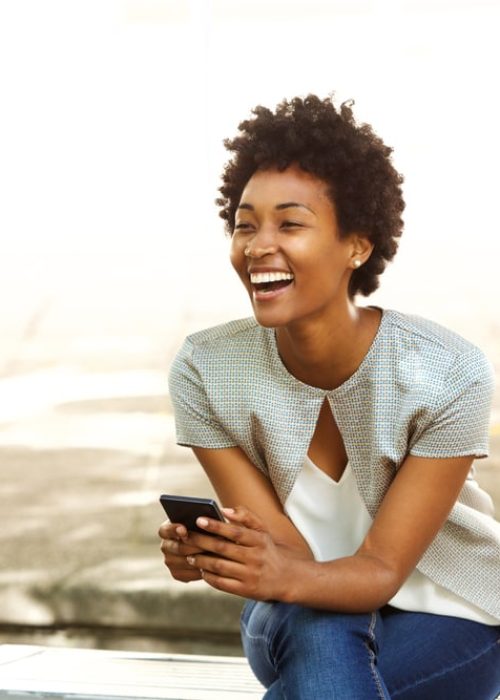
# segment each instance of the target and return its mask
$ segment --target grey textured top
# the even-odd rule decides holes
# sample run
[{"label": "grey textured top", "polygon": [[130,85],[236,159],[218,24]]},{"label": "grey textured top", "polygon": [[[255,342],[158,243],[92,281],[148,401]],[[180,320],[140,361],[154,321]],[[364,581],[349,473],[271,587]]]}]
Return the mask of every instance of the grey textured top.
[{"label": "grey textured top", "polygon": [[[175,412],[178,444],[219,449],[239,445],[256,467],[269,477],[280,499],[284,503],[303,465],[323,401],[327,398],[341,433],[361,496],[373,518],[401,463],[408,454],[424,457],[487,456],[488,444],[488,425],[493,386],[492,368],[480,350],[454,333],[430,321],[386,309],[374,341],[356,372],[335,390],[324,390],[304,384],[289,373],[277,352],[274,330],[259,326],[253,318],[238,320],[196,333],[186,339],[173,364],[170,375],[170,393]],[[434,581],[500,619],[500,523],[482,511],[484,500],[473,479],[467,480],[448,519],[419,562],[418,568]]]}]

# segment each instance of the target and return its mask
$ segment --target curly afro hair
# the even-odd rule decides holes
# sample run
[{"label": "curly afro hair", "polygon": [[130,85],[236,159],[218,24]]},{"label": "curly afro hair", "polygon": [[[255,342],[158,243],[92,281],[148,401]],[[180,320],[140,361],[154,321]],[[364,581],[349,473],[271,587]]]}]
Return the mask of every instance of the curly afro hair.
[{"label": "curly afro hair", "polygon": [[404,179],[395,169],[391,161],[392,148],[386,146],[368,124],[357,124],[352,113],[352,102],[343,103],[337,110],[331,98],[321,99],[314,95],[282,101],[274,112],[262,106],[257,106],[252,112],[254,117],[244,121],[239,126],[240,134],[234,138],[224,140],[224,146],[234,155],[225,167],[222,178],[221,195],[216,201],[220,208],[220,215],[226,222],[227,231],[232,235],[235,219],[235,213],[245,186],[256,170],[275,168],[283,171],[293,163],[327,183],[329,196],[335,208],[342,238],[353,232],[364,234],[375,245],[372,254],[363,266],[353,271],[350,282],[349,293],[352,298],[358,293],[368,296],[379,286],[378,277],[396,253],[403,226],[401,215],[404,209],[401,185]]}]

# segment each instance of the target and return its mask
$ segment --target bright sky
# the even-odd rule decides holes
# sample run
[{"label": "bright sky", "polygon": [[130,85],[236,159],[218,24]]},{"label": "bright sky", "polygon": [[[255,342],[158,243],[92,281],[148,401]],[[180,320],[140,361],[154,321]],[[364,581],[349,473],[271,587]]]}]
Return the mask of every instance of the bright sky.
[{"label": "bright sky", "polygon": [[368,121],[395,150],[395,164],[406,175],[407,223],[400,254],[373,302],[418,312],[443,321],[452,317],[457,328],[476,322],[498,330],[499,256],[498,178],[500,105],[498,95],[500,1],[477,0],[31,0],[0,0],[0,231],[3,241],[0,270],[4,307],[0,325],[8,327],[8,309],[25,302],[26,308],[45,298],[79,300],[79,314],[67,314],[66,323],[89,328],[108,298],[121,299],[147,325],[161,306],[163,322],[175,324],[180,314],[209,322],[250,313],[247,300],[227,262],[227,243],[213,203],[225,154],[221,143],[257,103],[273,106],[284,97],[335,91],[339,100],[355,98],[358,119]]}]

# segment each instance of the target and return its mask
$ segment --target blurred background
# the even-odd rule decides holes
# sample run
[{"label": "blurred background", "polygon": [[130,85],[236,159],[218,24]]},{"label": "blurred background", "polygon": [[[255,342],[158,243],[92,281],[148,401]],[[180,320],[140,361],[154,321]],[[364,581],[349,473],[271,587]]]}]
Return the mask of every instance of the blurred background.
[{"label": "blurred background", "polygon": [[[29,641],[136,649],[213,650],[238,654],[237,621],[240,600],[208,594],[202,585],[176,586],[163,568],[155,531],[163,518],[157,500],[161,491],[204,495],[211,491],[187,450],[176,447],[166,385],[167,367],[187,332],[251,313],[249,304],[228,262],[228,244],[214,202],[225,157],[223,142],[257,103],[272,107],[286,96],[335,93],[337,102],[354,98],[357,119],[369,122],[393,149],[395,166],[405,175],[406,225],[399,253],[370,303],[427,316],[450,327],[482,347],[500,373],[498,165],[500,157],[500,103],[498,87],[500,0],[0,0],[0,470],[0,499],[3,527],[0,531],[0,641]],[[479,465],[479,480],[493,493],[499,514],[500,390],[497,386],[491,429],[492,455]]]}]

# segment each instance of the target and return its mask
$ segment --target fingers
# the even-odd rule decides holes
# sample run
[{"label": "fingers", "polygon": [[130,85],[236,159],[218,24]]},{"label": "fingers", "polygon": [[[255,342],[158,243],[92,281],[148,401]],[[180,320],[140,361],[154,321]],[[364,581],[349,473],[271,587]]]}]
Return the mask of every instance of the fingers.
[{"label": "fingers", "polygon": [[175,579],[182,581],[198,580],[203,577],[211,586],[224,588],[231,592],[231,588],[244,573],[249,561],[250,550],[254,547],[264,548],[269,537],[260,518],[243,507],[222,509],[228,522],[223,522],[203,517],[197,518],[197,524],[206,534],[187,531],[184,526],[166,521],[160,527],[159,534],[162,539],[161,547],[166,565]]},{"label": "fingers", "polygon": [[200,554],[200,550],[189,547],[187,555],[181,555],[170,551],[171,542],[176,545],[179,544],[170,540],[164,540],[161,547],[164,557],[164,564],[169,570],[174,579],[185,582],[201,579],[201,575],[198,567],[192,567],[187,560],[187,556],[194,556]]},{"label": "fingers", "polygon": [[264,524],[260,517],[253,513],[243,506],[238,506],[235,508],[223,508],[222,510],[227,519],[232,522],[241,524],[250,529],[261,531],[265,531],[266,529]]},{"label": "fingers", "polygon": [[[260,541],[262,534],[267,533],[263,524],[260,518],[241,506],[234,509],[223,509],[224,514],[230,522],[223,522],[203,517],[198,518],[196,522],[199,527],[206,532],[224,539],[239,545],[248,546],[254,546]],[[210,551],[221,553],[221,549],[213,549],[209,542],[204,535],[198,535],[190,532],[188,538],[190,542]]]},{"label": "fingers", "polygon": [[[219,566],[216,561],[220,559],[247,566],[251,563],[255,564],[263,552],[267,550],[272,541],[269,534],[263,530],[251,529],[245,525],[239,523],[249,523],[256,527],[262,527],[261,520],[245,509],[239,508],[234,510],[228,509],[227,516],[232,518],[235,522],[226,523],[202,517],[197,519],[197,525],[205,530],[208,534],[192,533],[188,534],[187,542],[198,549],[198,551],[202,550],[201,557],[207,553],[211,555],[209,561],[210,566],[205,567],[205,559],[194,558],[190,555],[186,556],[188,561],[197,568],[213,571],[212,565]],[[230,567],[230,572],[226,574],[231,577],[234,572]]]},{"label": "fingers", "polygon": [[178,581],[185,583],[198,580],[201,580],[202,576],[200,569],[190,566],[186,564],[185,558],[182,564],[178,566],[168,566],[169,570],[173,578]]},{"label": "fingers", "polygon": [[158,532],[159,536],[162,540],[161,549],[165,556],[172,555],[178,555],[184,557],[188,555],[203,550],[198,546],[189,542],[189,534],[185,526],[181,524],[165,521],[160,527]]},{"label": "fingers", "polygon": [[193,544],[188,544],[188,533],[186,529],[183,525],[174,524],[167,522],[162,524],[159,530],[159,535],[162,539],[161,550],[165,556],[174,555],[184,557],[190,554],[202,551],[199,547],[193,546]]},{"label": "fingers", "polygon": [[160,527],[158,533],[160,538],[165,539],[185,539],[187,535],[187,530],[184,525],[177,523],[172,523],[169,521],[164,521]]},{"label": "fingers", "polygon": [[[262,520],[256,515],[242,506],[234,508],[226,508],[222,509],[229,523],[203,517],[197,518],[197,525],[202,529],[208,532],[238,543],[247,544],[253,543],[250,533],[245,533],[245,529],[260,532],[267,532]],[[195,541],[196,533],[188,533],[184,525],[164,521],[159,530],[159,535],[162,539],[169,540]]]},{"label": "fingers", "polygon": [[173,540],[163,540],[160,548],[164,555],[165,556],[169,556],[185,558],[188,555],[198,553],[204,551],[199,547],[198,547]]},{"label": "fingers", "polygon": [[245,566],[241,563],[204,554],[192,555],[187,557],[186,562],[191,569],[200,572],[200,576],[210,584],[217,579],[221,579],[237,581],[244,577],[245,571]]},{"label": "fingers", "polygon": [[187,563],[186,556],[202,552],[199,548],[187,543],[188,533],[184,526],[166,521],[161,526],[159,530],[159,535],[162,539],[161,548],[164,558],[164,562],[174,579],[184,582],[188,582],[201,579],[201,574],[199,569],[194,568]]}]

